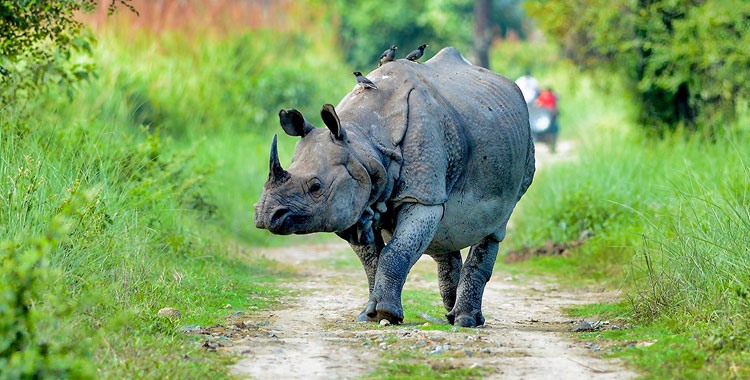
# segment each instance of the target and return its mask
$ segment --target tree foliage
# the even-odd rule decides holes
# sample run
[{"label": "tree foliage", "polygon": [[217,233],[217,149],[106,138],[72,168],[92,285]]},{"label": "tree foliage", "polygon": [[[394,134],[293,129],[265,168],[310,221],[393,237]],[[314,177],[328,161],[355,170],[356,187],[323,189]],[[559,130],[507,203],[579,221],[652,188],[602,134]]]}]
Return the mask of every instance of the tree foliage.
[{"label": "tree foliage", "polygon": [[499,29],[497,31],[501,37],[506,37],[508,32],[512,30],[521,38],[526,38],[526,27],[527,17],[522,6],[523,0],[494,0],[492,7],[492,20],[494,25]]},{"label": "tree foliage", "polygon": [[[474,20],[474,0],[418,0],[414,1],[396,0],[386,3],[368,0],[341,1],[337,3],[337,13],[341,39],[347,60],[362,69],[369,67],[377,63],[379,55],[393,43],[400,47],[397,56],[402,57],[421,44],[427,43],[432,46],[426,52],[425,60],[443,47],[453,46],[459,49],[467,57],[472,55]],[[492,0],[490,20],[491,34],[505,36],[508,30],[514,30],[519,36],[524,37],[524,21],[526,17],[520,6],[522,0]]]},{"label": "tree foliage", "polygon": [[[98,0],[0,0],[0,85],[0,99],[16,98],[18,91],[41,86],[52,80],[69,84],[89,76],[94,67],[90,62],[70,62],[71,55],[75,52],[91,53],[92,36],[84,32],[81,22],[75,18],[76,12],[92,12],[97,6]],[[119,5],[135,11],[129,0],[107,0],[109,13],[113,12]]]},{"label": "tree foliage", "polygon": [[397,57],[403,57],[418,46],[426,43],[432,45],[426,52],[426,57],[433,55],[442,46],[454,45],[459,49],[471,46],[473,25],[473,0],[421,0],[415,1],[397,0],[386,3],[365,0],[339,1],[338,10],[342,45],[346,55],[346,59],[356,65],[361,71],[376,64],[381,53],[391,45],[396,44],[399,48]]},{"label": "tree foliage", "polygon": [[739,109],[749,101],[750,87],[750,3],[739,0],[566,0],[558,1],[532,0],[526,4],[526,11],[550,37],[562,46],[566,55],[582,67],[590,69],[605,67],[625,75],[629,80],[631,89],[640,105],[640,121],[645,128],[658,134],[677,128],[698,129],[711,134],[731,124]]}]

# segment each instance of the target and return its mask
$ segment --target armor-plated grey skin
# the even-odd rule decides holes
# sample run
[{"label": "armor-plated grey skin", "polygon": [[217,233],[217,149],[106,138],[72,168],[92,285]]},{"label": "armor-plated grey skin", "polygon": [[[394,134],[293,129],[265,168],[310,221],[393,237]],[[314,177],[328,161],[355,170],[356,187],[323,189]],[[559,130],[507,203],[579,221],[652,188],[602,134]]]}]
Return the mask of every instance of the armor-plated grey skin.
[{"label": "armor-plated grey skin", "polygon": [[[424,64],[398,60],[373,71],[368,76],[378,87],[378,91],[350,92],[336,108],[326,104],[320,114],[328,129],[313,128],[297,110],[281,110],[280,123],[287,134],[302,137],[297,144],[291,166],[285,171],[278,161],[275,137],[272,146],[269,178],[255,209],[255,225],[277,234],[333,232],[348,241],[364,266],[370,289],[370,299],[359,320],[403,322],[401,292],[409,270],[422,254],[431,255],[438,264],[439,286],[449,321],[455,325],[468,327],[484,324],[481,307],[484,287],[491,275],[500,242],[504,239],[508,220],[516,204],[532,182],[535,162],[526,104],[514,81],[469,63],[455,48],[445,48]],[[472,246],[464,264],[458,251],[468,246]]]}]

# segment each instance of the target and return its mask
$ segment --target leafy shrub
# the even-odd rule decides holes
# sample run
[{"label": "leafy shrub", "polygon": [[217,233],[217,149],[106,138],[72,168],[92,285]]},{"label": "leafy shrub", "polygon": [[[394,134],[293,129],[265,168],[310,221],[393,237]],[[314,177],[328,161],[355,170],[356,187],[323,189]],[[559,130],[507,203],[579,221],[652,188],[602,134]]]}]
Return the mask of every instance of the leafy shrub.
[{"label": "leafy shrub", "polygon": [[404,57],[412,50],[425,43],[432,45],[426,51],[424,60],[432,56],[443,47],[452,45],[468,55],[467,47],[471,46],[473,26],[473,0],[407,1],[392,1],[387,6],[379,2],[361,1],[341,1],[338,5],[340,20],[340,32],[346,59],[354,64],[358,70],[364,72],[369,68],[376,67],[381,53],[393,44],[399,46],[398,57]]},{"label": "leafy shrub", "polygon": [[[69,238],[76,235],[83,240],[97,233],[96,229],[88,230],[94,209],[98,203],[92,192],[81,193],[69,192],[55,208],[56,212],[43,234],[0,240],[0,359],[0,379],[57,378],[71,378],[78,379],[93,378],[93,373],[88,362],[89,356],[86,350],[69,337],[71,333],[53,326],[69,321],[76,304],[60,289],[50,289],[47,285],[60,280],[61,272],[50,267],[50,254],[62,245],[77,244]],[[2,219],[15,218],[25,221],[30,219],[28,214],[37,210],[35,203],[37,193],[42,187],[45,178],[39,173],[41,163],[27,156],[25,165],[20,167],[9,179],[8,192],[0,196],[0,204],[5,214]]]},{"label": "leafy shrub", "polygon": [[[81,348],[73,344],[66,344],[63,339],[53,340],[39,333],[40,328],[36,325],[47,323],[52,319],[68,318],[69,309],[66,302],[51,294],[44,284],[50,282],[55,275],[48,267],[48,252],[56,245],[57,240],[50,236],[38,236],[31,240],[31,244],[21,247],[22,243],[11,241],[0,242],[0,273],[0,353],[1,379],[53,378],[93,378],[91,369],[86,360],[87,356],[80,356]],[[52,303],[57,306],[46,310],[53,310],[53,315],[47,315],[47,311],[42,311],[34,304],[40,302]]]},{"label": "leafy shrub", "polygon": [[527,2],[527,13],[539,21],[537,25],[562,46],[566,55],[578,64],[593,70],[605,66],[628,78],[629,87],[640,107],[640,122],[645,129],[657,134],[683,127],[692,130],[701,129],[710,136],[730,126],[741,107],[749,101],[747,95],[750,91],[750,56],[747,49],[750,44],[750,3],[730,0],[706,1],[652,0],[630,1],[596,1],[568,0],[555,2],[538,0]]},{"label": "leafy shrub", "polygon": [[[21,96],[29,96],[28,90],[41,88],[50,83],[66,84],[69,97],[72,90],[71,85],[77,81],[88,78],[92,74],[94,66],[90,61],[78,62],[70,60],[74,53],[92,54],[93,35],[84,31],[81,22],[75,18],[75,12],[92,12],[99,2],[95,0],[31,0],[29,1],[0,1],[0,76],[0,101],[8,102]],[[110,13],[114,12],[118,5],[134,10],[127,0],[111,0],[108,7]]]}]

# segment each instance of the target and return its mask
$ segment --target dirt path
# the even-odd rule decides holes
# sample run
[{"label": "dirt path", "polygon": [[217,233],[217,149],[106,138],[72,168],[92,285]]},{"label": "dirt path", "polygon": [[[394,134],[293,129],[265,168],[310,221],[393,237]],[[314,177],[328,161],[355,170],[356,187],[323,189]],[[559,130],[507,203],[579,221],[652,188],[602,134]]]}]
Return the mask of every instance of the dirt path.
[{"label": "dirt path", "polygon": [[561,140],[557,142],[556,153],[552,153],[547,145],[539,143],[535,144],[535,157],[537,165],[536,164],[537,169],[548,166],[553,163],[574,160],[578,157],[575,150],[576,146],[576,142],[571,140]]},{"label": "dirt path", "polygon": [[[363,271],[354,265],[332,265],[333,262],[350,262],[357,259],[345,244],[334,244],[264,250],[262,254],[300,269],[303,273],[300,281],[288,283],[287,287],[298,295],[284,299],[284,308],[248,316],[251,323],[264,326],[263,333],[233,341],[233,349],[246,355],[232,369],[233,373],[259,379],[304,378],[361,378],[376,372],[378,363],[389,359],[388,352],[402,350],[424,354],[424,359],[416,361],[430,364],[434,368],[480,367],[486,378],[519,379],[627,379],[635,377],[635,373],[625,370],[618,361],[598,358],[585,348],[584,344],[570,340],[568,331],[576,325],[560,310],[566,306],[610,300],[617,295],[589,289],[564,290],[559,286],[534,279],[517,279],[496,270],[484,295],[484,312],[487,320],[485,328],[439,331],[424,331],[418,328],[425,320],[407,321],[404,325],[381,327],[372,323],[357,323],[356,317],[366,301],[367,289]],[[424,256],[411,272],[405,288],[436,291],[435,264],[431,258]],[[441,302],[436,292],[434,303]]]},{"label": "dirt path", "polygon": [[[588,289],[569,289],[534,278],[515,278],[506,273],[496,270],[485,291],[483,305],[486,324],[484,328],[431,330],[424,319],[407,319],[403,325],[382,327],[373,323],[357,323],[356,318],[368,297],[364,272],[349,247],[343,244],[336,244],[278,248],[256,252],[297,268],[301,274],[300,280],[285,284],[294,296],[285,297],[282,307],[270,312],[256,313],[240,317],[240,333],[230,344],[231,350],[244,356],[232,369],[233,373],[250,378],[265,379],[350,379],[370,377],[379,370],[378,363],[403,361],[396,353],[409,353],[407,362],[429,364],[433,369],[480,368],[485,378],[514,379],[631,379],[638,375],[625,369],[619,361],[599,358],[582,343],[570,339],[569,332],[577,324],[562,312],[568,306],[614,300],[617,294]],[[411,271],[404,290],[413,289],[427,291],[432,305],[442,305],[437,290],[436,263],[425,255]],[[545,145],[537,145],[537,168],[548,166],[556,162],[575,159],[573,142],[559,141],[557,154],[551,154]],[[404,306],[407,312],[416,306],[405,301]]]}]

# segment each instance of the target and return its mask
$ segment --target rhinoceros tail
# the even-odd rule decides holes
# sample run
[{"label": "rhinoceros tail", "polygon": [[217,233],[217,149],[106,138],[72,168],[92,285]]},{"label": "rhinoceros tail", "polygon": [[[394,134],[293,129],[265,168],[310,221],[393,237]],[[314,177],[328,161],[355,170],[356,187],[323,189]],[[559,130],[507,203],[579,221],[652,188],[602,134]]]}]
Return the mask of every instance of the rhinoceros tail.
[{"label": "rhinoceros tail", "polygon": [[518,201],[524,195],[531,184],[535,173],[535,148],[533,140],[529,133],[525,171],[524,176],[522,180],[520,189],[518,195]]}]

